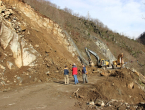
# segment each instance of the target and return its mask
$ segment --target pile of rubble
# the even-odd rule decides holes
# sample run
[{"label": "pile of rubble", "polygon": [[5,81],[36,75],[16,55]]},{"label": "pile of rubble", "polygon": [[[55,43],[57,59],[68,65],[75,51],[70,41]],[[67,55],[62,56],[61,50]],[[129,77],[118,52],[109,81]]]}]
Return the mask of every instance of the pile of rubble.
[{"label": "pile of rubble", "polygon": [[[100,77],[98,82],[97,80],[97,83],[89,87],[78,88],[73,94],[74,97],[78,99],[78,103],[76,103],[76,106],[78,106],[82,108],[88,108],[101,110],[100,109],[106,110],[111,109],[123,110],[126,109],[138,110],[143,109],[145,108],[145,94],[141,87],[141,84],[139,84],[139,78],[137,74],[131,70],[127,69],[123,68],[125,69],[111,70],[104,71],[103,69],[98,70],[97,73],[100,73]],[[103,75],[101,74],[104,73],[109,75]]]},{"label": "pile of rubble", "polygon": [[134,110],[143,110],[145,107],[145,102],[143,102],[136,104],[131,104],[127,103],[122,100],[119,100],[113,99],[109,101],[105,101],[100,99],[95,99],[97,100],[86,103],[88,106],[88,107],[94,109],[92,108],[99,110],[101,109],[102,110],[114,109],[117,110],[115,109],[120,110],[127,110],[125,109]]},{"label": "pile of rubble", "polygon": [[24,33],[26,29],[26,23],[21,20],[20,20],[17,18],[15,13],[17,12],[13,11],[14,9],[12,7],[8,7],[8,9],[2,2],[1,0],[0,3],[0,14],[2,18],[3,16],[3,20],[6,20],[11,26],[15,31],[17,34],[21,35],[22,38],[24,35]]}]

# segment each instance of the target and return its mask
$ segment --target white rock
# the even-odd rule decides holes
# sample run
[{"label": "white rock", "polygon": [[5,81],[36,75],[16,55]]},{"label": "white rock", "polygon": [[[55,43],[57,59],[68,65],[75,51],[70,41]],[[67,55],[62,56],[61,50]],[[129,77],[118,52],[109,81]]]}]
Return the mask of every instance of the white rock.
[{"label": "white rock", "polygon": [[94,101],[88,103],[91,105],[94,105]]},{"label": "white rock", "polygon": [[23,57],[22,55],[23,61],[23,66],[35,66],[35,63],[33,63],[36,59],[36,58],[40,56],[40,54],[31,46],[33,45],[28,45],[24,39],[22,39],[21,42]]},{"label": "white rock", "polygon": [[10,61],[7,61],[7,65],[9,69],[12,69],[13,63],[9,62]]},{"label": "white rock", "polygon": [[104,107],[105,105],[105,104],[102,100],[101,106]]},{"label": "white rock", "polygon": [[20,68],[22,65],[22,61],[21,52],[20,43],[18,41],[19,39],[18,34],[14,33],[14,35],[13,39],[10,44],[10,47],[13,53],[13,56],[15,60],[15,64],[18,65],[16,66]]},{"label": "white rock", "polygon": [[5,67],[4,66],[0,64],[0,72],[1,74],[5,71]]},{"label": "white rock", "polygon": [[11,14],[9,10],[6,10],[5,13],[5,15],[10,15]]},{"label": "white rock", "polygon": [[40,46],[36,44],[35,47],[39,47]]},{"label": "white rock", "polygon": [[8,28],[2,23],[0,35],[1,35],[0,37],[2,48],[3,46],[3,50],[4,48],[5,50],[8,45],[13,36],[13,34],[9,28]]}]

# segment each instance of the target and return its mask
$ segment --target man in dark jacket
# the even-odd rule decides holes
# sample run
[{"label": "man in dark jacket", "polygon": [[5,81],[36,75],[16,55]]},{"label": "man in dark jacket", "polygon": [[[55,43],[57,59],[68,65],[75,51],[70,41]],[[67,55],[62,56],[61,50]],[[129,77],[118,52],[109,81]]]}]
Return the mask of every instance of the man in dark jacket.
[{"label": "man in dark jacket", "polygon": [[83,83],[86,83],[84,82],[88,83],[87,77],[86,73],[87,73],[86,69],[84,65],[81,66],[83,66],[82,73]]},{"label": "man in dark jacket", "polygon": [[72,69],[72,74],[74,78],[75,84],[78,84],[79,83],[77,77],[77,68],[74,62]]},{"label": "man in dark jacket", "polygon": [[65,66],[64,71],[64,76],[65,84],[69,84],[69,71],[67,67],[68,66]]}]

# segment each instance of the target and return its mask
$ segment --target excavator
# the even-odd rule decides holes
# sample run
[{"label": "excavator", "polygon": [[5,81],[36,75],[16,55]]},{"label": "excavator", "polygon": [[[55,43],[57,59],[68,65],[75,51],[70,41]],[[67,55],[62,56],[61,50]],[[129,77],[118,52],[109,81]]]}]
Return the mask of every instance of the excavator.
[{"label": "excavator", "polygon": [[110,60],[99,59],[99,57],[96,53],[92,51],[87,48],[85,48],[87,55],[89,58],[89,62],[90,66],[94,66],[94,64],[91,59],[90,54],[90,53],[96,57],[98,63],[97,64],[98,67],[109,67],[110,65]]},{"label": "excavator", "polygon": [[123,53],[122,53],[118,55],[118,59],[114,61],[113,60],[112,68],[114,68],[114,69],[118,67],[122,68],[122,66],[124,63],[123,57]]}]

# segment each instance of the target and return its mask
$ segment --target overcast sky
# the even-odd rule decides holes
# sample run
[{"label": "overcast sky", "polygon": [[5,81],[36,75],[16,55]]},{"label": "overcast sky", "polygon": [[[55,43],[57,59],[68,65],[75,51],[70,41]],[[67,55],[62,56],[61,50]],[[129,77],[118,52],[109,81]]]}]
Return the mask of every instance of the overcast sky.
[{"label": "overcast sky", "polygon": [[127,36],[131,38],[137,38],[141,33],[145,32],[145,19],[143,19],[143,17],[145,18],[145,0],[48,0],[61,8],[63,8],[62,9],[66,7],[70,9],[75,13],[79,13],[81,15],[86,17],[89,11],[89,13],[91,18],[98,19],[105,25],[112,30],[117,32],[122,33]]}]

